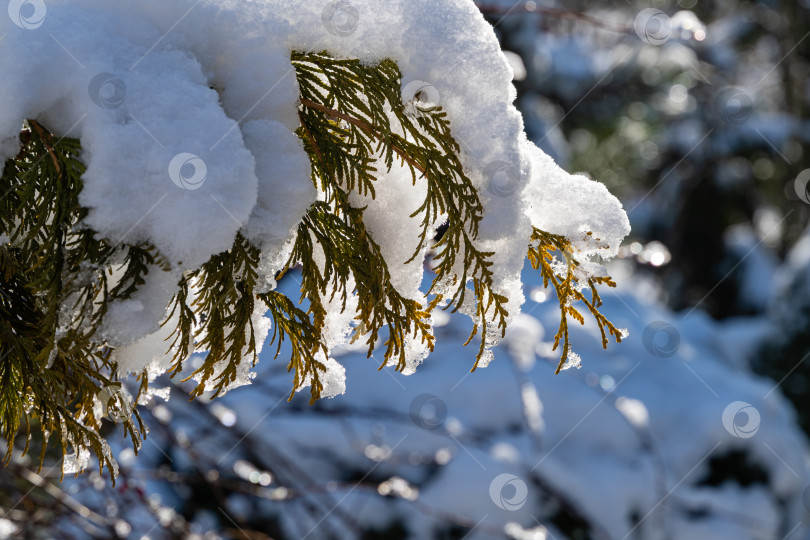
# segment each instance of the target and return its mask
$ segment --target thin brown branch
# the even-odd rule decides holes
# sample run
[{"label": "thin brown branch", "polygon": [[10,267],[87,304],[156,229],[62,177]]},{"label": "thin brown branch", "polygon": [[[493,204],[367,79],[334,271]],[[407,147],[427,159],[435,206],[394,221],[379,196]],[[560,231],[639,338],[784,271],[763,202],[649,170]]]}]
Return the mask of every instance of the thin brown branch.
[{"label": "thin brown branch", "polygon": [[[305,106],[317,110],[334,117],[339,118],[363,130],[363,131],[379,140],[384,140],[383,135],[375,128],[366,122],[325,106],[306,98],[300,98],[300,103]],[[399,157],[419,171],[426,176],[426,170],[419,163],[415,161],[401,148],[394,144],[390,146],[395,150]]]},{"label": "thin brown branch", "polygon": [[52,136],[35,120],[29,119],[28,123],[41,139],[51,157],[57,172],[57,173],[61,173],[61,167],[55,152],[50,142]]}]

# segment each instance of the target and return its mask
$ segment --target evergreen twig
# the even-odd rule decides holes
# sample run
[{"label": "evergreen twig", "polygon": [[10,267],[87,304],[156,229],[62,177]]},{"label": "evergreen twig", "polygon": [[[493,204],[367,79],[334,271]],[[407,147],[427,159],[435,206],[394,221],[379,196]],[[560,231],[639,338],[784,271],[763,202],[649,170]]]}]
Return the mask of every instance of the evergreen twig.
[{"label": "evergreen twig", "polygon": [[[506,327],[508,298],[497,293],[491,256],[475,246],[483,210],[478,191],[465,173],[446,113],[438,106],[413,115],[401,95],[401,73],[391,59],[372,65],[351,59],[334,59],[328,53],[291,53],[300,88],[299,135],[312,162],[312,180],[321,195],[298,225],[291,254],[280,274],[300,265],[302,278],[300,305],[277,291],[259,289],[260,250],[238,233],[231,248],[182,276],[163,323],[172,330],[166,346],[173,359],[171,375],[183,372],[184,363],[194,352],[207,352],[200,366],[190,375],[200,384],[191,392],[193,398],[209,390],[217,397],[240,381],[244,362],[256,363],[259,345],[254,321],[263,314],[272,318],[272,337],[277,357],[285,340],[292,344],[288,370],[293,373],[293,393],[308,384],[312,403],[321,396],[328,349],[325,333],[328,306],[337,304],[345,311],[353,294],[356,304],[356,337],[364,336],[369,357],[386,329],[382,367],[390,364],[400,371],[407,368],[407,342],[416,339],[431,351],[435,341],[429,321],[433,310],[444,302],[450,308],[472,313],[475,321],[468,343],[481,334],[474,370]],[[115,464],[102,433],[102,415],[110,406],[122,413],[116,417],[138,451],[145,428],[136,409],[123,402],[114,351],[98,332],[112,303],[136,296],[151,272],[170,270],[170,264],[151,244],[112,244],[83,225],[87,212],[79,203],[84,168],[79,140],[57,137],[33,118],[22,128],[20,154],[6,162],[0,185],[0,436],[7,441],[6,462],[10,459],[17,435],[25,437],[24,454],[39,430],[41,466],[51,441],[64,455],[90,448],[114,475]],[[437,256],[436,274],[425,301],[408,298],[396,289],[378,241],[364,221],[364,209],[350,204],[351,192],[375,198],[375,184],[396,162],[410,171],[413,184],[425,183],[426,198],[410,217],[420,220],[419,242],[409,262],[431,248]],[[599,313],[598,285],[616,286],[609,277],[587,277],[590,299],[583,295],[575,252],[569,239],[535,229],[527,255],[546,285],[553,284],[560,304],[561,321],[554,345],[564,344],[558,372],[570,353],[567,316],[585,322],[571,302],[582,301],[598,323],[606,347],[609,334],[621,342],[621,332]],[[554,258],[554,251],[566,255],[567,266],[564,272]],[[140,374],[140,393],[149,389],[147,372]],[[447,230],[433,243],[436,227],[445,221]],[[468,307],[469,293],[475,300],[474,310]]]}]

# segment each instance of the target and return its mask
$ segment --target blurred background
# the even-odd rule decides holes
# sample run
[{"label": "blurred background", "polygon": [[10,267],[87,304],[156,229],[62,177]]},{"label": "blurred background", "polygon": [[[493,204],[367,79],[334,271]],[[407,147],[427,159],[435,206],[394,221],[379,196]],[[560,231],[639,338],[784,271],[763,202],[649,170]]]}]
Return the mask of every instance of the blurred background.
[{"label": "blurred background", "polygon": [[[474,352],[461,346],[470,328],[467,320],[444,314],[437,321],[438,348],[414,376],[403,377],[351,347],[335,352],[347,369],[347,394],[309,406],[305,395],[287,402],[286,350],[277,360],[266,350],[253,383],[216,400],[188,401],[186,384],[166,381],[171,399],[155,399],[141,407],[150,432],[137,459],[114,422],[107,433],[122,467],[115,487],[93,470],[59,483],[59,463],[53,455],[38,473],[31,457],[15,458],[0,473],[0,538],[486,539],[810,539],[810,361],[810,151],[810,4],[809,0],[604,2],[494,1],[476,2],[495,29],[514,71],[519,103],[529,136],[564,168],[602,181],[624,203],[634,229],[608,269],[620,286],[604,293],[606,316],[631,337],[603,352],[595,325],[574,329],[572,339],[584,367],[552,375],[559,356],[550,349],[560,316],[556,302],[529,271],[525,276],[527,303],[489,368],[469,374]],[[295,295],[298,277],[291,273],[280,286]]]}]

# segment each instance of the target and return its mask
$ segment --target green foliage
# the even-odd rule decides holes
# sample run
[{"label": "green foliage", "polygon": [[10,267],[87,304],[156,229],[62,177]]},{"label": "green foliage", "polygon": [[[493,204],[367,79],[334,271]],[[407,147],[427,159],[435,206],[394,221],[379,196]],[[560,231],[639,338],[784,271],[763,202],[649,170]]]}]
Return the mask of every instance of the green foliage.
[{"label": "green foliage", "polygon": [[[312,403],[321,396],[327,348],[324,334],[328,303],[338,301],[345,311],[349,295],[356,294],[356,337],[365,339],[369,357],[383,334],[383,365],[405,370],[407,341],[418,340],[432,350],[435,341],[429,322],[432,310],[442,305],[454,310],[474,301],[476,324],[468,342],[481,333],[474,370],[485,351],[488,338],[506,332],[506,298],[495,293],[490,254],[474,246],[483,212],[477,190],[465,173],[445,113],[437,107],[415,113],[400,97],[401,76],[395,63],[387,60],[375,65],[331,58],[327,53],[292,53],[301,94],[298,133],[312,162],[312,180],[320,195],[297,227],[291,253],[280,274],[300,267],[302,279],[300,304],[265,286],[266,277],[259,274],[261,251],[238,233],[231,250],[215,255],[198,269],[185,272],[169,305],[165,322],[172,332],[166,348],[173,358],[171,375],[183,372],[185,360],[195,351],[207,351],[201,366],[190,375],[199,383],[191,397],[211,391],[214,397],[231,388],[248,362],[257,362],[256,318],[264,314],[272,319],[271,343],[275,343],[277,357],[285,340],[290,341],[294,392],[309,384]],[[111,303],[132,297],[145,282],[148,273],[171,269],[152,245],[112,243],[81,225],[88,211],[79,205],[83,171],[78,140],[56,138],[33,119],[22,129],[20,154],[4,166],[0,207],[0,434],[8,443],[8,460],[18,433],[25,433],[27,450],[33,421],[44,434],[40,462],[50,441],[56,440],[62,452],[90,448],[99,456],[100,466],[115,467],[100,431],[104,414],[110,406],[137,451],[144,428],[136,410],[123,404],[114,352],[99,331]],[[412,215],[421,219],[421,233],[412,260],[426,248],[433,249],[438,264],[426,305],[402,295],[394,286],[379,245],[364,223],[364,210],[349,203],[352,192],[374,197],[380,167],[390,170],[396,160],[411,172],[413,183],[425,182],[426,200]],[[569,300],[582,300],[596,318],[606,344],[605,328],[620,341],[618,330],[598,313],[597,284],[613,285],[609,278],[590,278],[591,302],[576,288],[575,261],[569,264],[567,276],[555,273],[551,252],[573,253],[569,240],[536,230],[528,254],[546,284],[553,283],[560,300],[562,321],[556,342],[565,337],[561,365],[569,354],[566,314],[584,322]],[[447,231],[434,243],[435,227],[446,219]],[[140,392],[149,389],[147,372],[140,374]]]},{"label": "green foliage", "polygon": [[[215,380],[213,384],[215,397],[222,393],[237,378],[237,368],[246,357],[255,364],[257,360],[256,345],[252,316],[256,297],[254,291],[256,285],[259,254],[258,249],[250,245],[240,233],[231,250],[214,256],[197,271],[192,272],[182,281],[180,297],[188,299],[188,287],[193,286],[197,293],[191,303],[192,310],[190,321],[199,324],[193,335],[197,349],[209,351],[202,365],[192,374],[202,381],[192,392],[192,397],[201,395],[205,388],[205,382]],[[187,320],[177,328],[184,343],[189,343],[190,331]],[[182,362],[188,355],[189,350],[185,349],[175,357],[175,373],[180,371]],[[188,307],[188,303],[180,307],[176,297],[175,306],[182,309]]]},{"label": "green foliage", "polygon": [[[434,248],[439,262],[429,294],[442,285],[450,285],[456,289],[449,301],[456,309],[464,303],[468,281],[472,280],[477,301],[477,323],[471,339],[482,325],[481,341],[476,366],[483,353],[489,320],[495,320],[502,334],[506,328],[506,299],[492,291],[493,278],[488,257],[492,254],[479,251],[473,244],[484,212],[477,190],[465,173],[458,157],[460,150],[451,133],[446,114],[437,106],[414,114],[401,102],[401,72],[390,59],[369,67],[357,60],[336,60],[325,54],[292,53],[301,95],[300,134],[310,155],[316,187],[325,194],[326,203],[313,210],[299,229],[294,259],[303,262],[304,281],[303,294],[311,301],[316,323],[323,314],[319,299],[325,292],[329,276],[345,299],[349,275],[355,276],[361,303],[358,318],[367,332],[370,355],[380,327],[387,324],[389,332],[382,368],[395,358],[398,371],[405,368],[404,338],[409,334],[432,347],[433,339],[426,322],[432,309],[442,300],[440,294],[426,307],[401,297],[391,284],[378,247],[367,233],[362,222],[362,210],[349,207],[347,193],[353,190],[374,195],[375,165],[381,161],[388,170],[396,159],[409,169],[414,183],[424,181],[428,189],[424,203],[411,215],[423,217],[420,241],[412,257],[418,255],[431,237],[440,217],[447,217],[447,230]],[[319,227],[325,233],[317,237],[331,268],[321,277],[312,258],[311,237]],[[333,232],[337,226],[347,229],[341,245],[333,243]]]},{"label": "green foliage", "polygon": [[[110,302],[127,298],[137,287],[156,258],[150,246],[116,246],[94,238],[94,232],[79,226],[86,213],[78,201],[84,167],[79,159],[80,147],[77,140],[56,139],[35,121],[29,121],[21,133],[22,149],[16,158],[7,162],[0,183],[0,234],[5,242],[0,247],[0,420],[0,435],[8,442],[5,460],[10,459],[14,440],[23,428],[27,449],[31,439],[31,420],[37,422],[43,435],[41,460],[50,440],[66,454],[69,448],[93,448],[102,466],[114,466],[100,432],[101,424],[93,406],[101,388],[115,386],[117,379],[115,367],[110,361],[110,349],[97,342],[95,336]],[[137,448],[143,428],[136,410],[121,423]],[[124,277],[116,287],[109,288],[107,270],[114,265],[123,269]]]}]

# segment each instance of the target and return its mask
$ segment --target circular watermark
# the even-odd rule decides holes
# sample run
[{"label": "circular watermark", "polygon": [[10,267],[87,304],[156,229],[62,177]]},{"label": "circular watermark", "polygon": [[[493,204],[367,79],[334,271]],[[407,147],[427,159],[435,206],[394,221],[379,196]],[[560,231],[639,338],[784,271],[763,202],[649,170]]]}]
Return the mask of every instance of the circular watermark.
[{"label": "circular watermark", "polygon": [[179,187],[186,190],[195,190],[201,188],[206,179],[207,175],[207,168],[205,162],[200,158],[194,154],[188,153],[180,153],[174,157],[170,163],[168,170],[171,180]]},{"label": "circular watermark", "polygon": [[130,419],[133,409],[132,400],[126,391],[120,386],[105,386],[99,393],[98,398],[101,403],[103,416],[116,423],[122,423]]},{"label": "circular watermark", "polygon": [[521,174],[519,168],[506,162],[500,161],[496,161],[489,164],[484,170],[484,175],[487,180],[487,189],[496,196],[505,197],[513,195],[519,188],[522,184]]},{"label": "circular watermark", "polygon": [[647,44],[658,46],[663,45],[671,38],[673,31],[671,18],[660,10],[653,8],[647,8],[638,13],[634,21],[634,29],[638,37]]},{"label": "circular watermark", "polygon": [[43,0],[10,0],[8,7],[8,13],[11,20],[14,24],[21,28],[30,30],[39,28],[43,23],[45,19],[47,11],[46,6]]},{"label": "circular watermark", "polygon": [[91,100],[98,106],[104,109],[117,109],[123,104],[126,98],[127,90],[124,81],[118,76],[114,74],[104,72],[97,75],[91,80],[88,89],[88,93]]},{"label": "circular watermark", "polygon": [[722,416],[722,423],[727,432],[736,437],[744,439],[753,437],[757,432],[760,426],[760,413],[754,406],[746,402],[740,401],[736,401],[729,404],[724,410]]},{"label": "circular watermark", "polygon": [[642,342],[645,348],[649,353],[661,358],[668,358],[674,355],[678,351],[680,343],[680,333],[675,327],[668,323],[661,321],[655,321],[646,326],[642,335]]},{"label": "circular watermark", "polygon": [[513,474],[503,473],[494,478],[490,484],[489,493],[492,501],[499,509],[510,511],[516,511],[524,506],[528,498],[528,486],[523,480]]},{"label": "circular watermark", "polygon": [[740,126],[746,123],[750,119],[753,109],[753,99],[744,91],[735,87],[726,87],[718,92],[714,101],[714,108],[717,117],[723,122],[733,126]]},{"label": "circular watermark", "polygon": [[794,188],[799,199],[803,202],[810,205],[810,183],[810,167],[800,172],[797,176],[794,182]]},{"label": "circular watermark", "polygon": [[444,424],[447,417],[447,407],[444,401],[436,395],[424,393],[419,395],[413,399],[410,405],[409,412],[410,418],[415,424],[423,429],[435,431],[441,428]]},{"label": "circular watermark", "polygon": [[405,113],[414,116],[423,116],[430,115],[439,108],[440,95],[437,89],[431,84],[425,81],[419,80],[415,80],[406,84],[402,90],[402,101],[405,106]]},{"label": "circular watermark", "polygon": [[325,7],[321,15],[322,24],[329,33],[341,37],[347,37],[354,33],[358,26],[360,17],[357,9],[352,3],[343,0],[332,2]]}]

